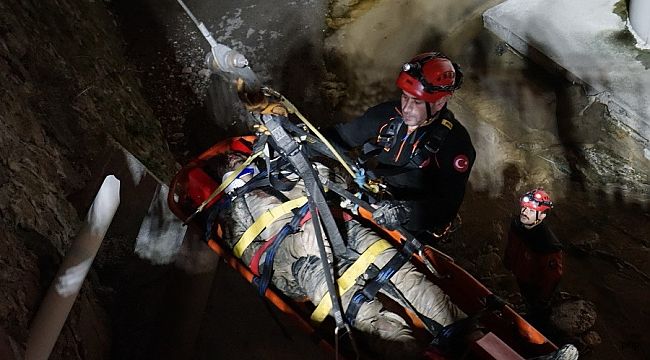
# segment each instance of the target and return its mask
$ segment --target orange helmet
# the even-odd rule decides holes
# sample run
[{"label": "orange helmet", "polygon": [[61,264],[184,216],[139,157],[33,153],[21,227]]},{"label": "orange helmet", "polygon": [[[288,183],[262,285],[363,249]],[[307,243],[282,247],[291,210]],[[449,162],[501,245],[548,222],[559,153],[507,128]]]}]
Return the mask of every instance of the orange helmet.
[{"label": "orange helmet", "polygon": [[416,56],[407,63],[403,65],[402,69],[396,81],[397,87],[422,100],[429,103],[434,103],[446,96],[451,96],[455,90],[459,89],[462,82],[463,75],[458,65],[452,62],[443,54],[436,52],[428,52]]},{"label": "orange helmet", "polygon": [[536,211],[544,211],[553,208],[553,204],[551,200],[549,195],[541,188],[534,189],[524,194],[520,199],[520,205],[523,207],[529,208]]}]

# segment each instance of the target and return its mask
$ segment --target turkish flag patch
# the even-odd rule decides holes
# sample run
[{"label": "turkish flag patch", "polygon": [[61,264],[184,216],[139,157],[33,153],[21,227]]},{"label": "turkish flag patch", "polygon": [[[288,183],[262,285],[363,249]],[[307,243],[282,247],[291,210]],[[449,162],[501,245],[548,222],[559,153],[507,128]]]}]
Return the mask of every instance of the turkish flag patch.
[{"label": "turkish flag patch", "polygon": [[454,158],[453,163],[454,169],[459,172],[462,173],[466,172],[469,168],[469,160],[467,156],[463,155],[459,155]]}]

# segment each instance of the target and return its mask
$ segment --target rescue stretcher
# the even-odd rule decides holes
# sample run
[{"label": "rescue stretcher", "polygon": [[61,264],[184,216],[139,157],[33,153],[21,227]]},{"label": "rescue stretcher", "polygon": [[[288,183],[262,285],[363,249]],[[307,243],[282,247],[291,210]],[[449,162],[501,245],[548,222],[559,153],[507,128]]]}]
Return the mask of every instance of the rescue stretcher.
[{"label": "rescue stretcher", "polygon": [[[486,359],[525,359],[547,354],[557,350],[556,346],[509,307],[503,304],[495,308],[490,304],[495,297],[492,292],[467,272],[455,263],[453,259],[433,247],[427,246],[424,252],[413,255],[410,261],[433,282],[445,291],[456,305],[471,317],[475,317],[485,335],[472,343],[469,348],[471,355],[467,358]],[[182,220],[204,231],[207,226],[203,217],[194,215],[202,204],[207,209],[218,201],[223,194],[213,194],[219,186],[219,180],[213,178],[203,169],[207,161],[213,157],[228,150],[234,150],[251,154],[251,149],[243,144],[254,142],[257,137],[253,135],[222,140],[182,168],[171,181],[168,204],[172,212]],[[271,286],[264,291],[264,296],[278,309],[295,321],[296,325],[307,333],[327,351],[345,358],[354,358],[355,354],[350,349],[340,348],[337,352],[334,325],[334,321],[329,319],[317,326],[309,319],[315,307],[309,302],[296,302],[289,299]],[[207,245],[250,283],[254,283],[255,275],[244,263],[234,256],[231,250],[220,238],[218,226],[212,238],[206,239]],[[368,224],[381,233],[398,248],[405,239],[401,232],[384,230],[373,222],[371,212],[361,206],[355,218]],[[401,309],[402,313],[408,317],[415,333],[426,337],[423,323],[408,309]],[[427,266],[433,266],[435,273],[429,270]],[[212,194],[214,198],[206,202]]]}]

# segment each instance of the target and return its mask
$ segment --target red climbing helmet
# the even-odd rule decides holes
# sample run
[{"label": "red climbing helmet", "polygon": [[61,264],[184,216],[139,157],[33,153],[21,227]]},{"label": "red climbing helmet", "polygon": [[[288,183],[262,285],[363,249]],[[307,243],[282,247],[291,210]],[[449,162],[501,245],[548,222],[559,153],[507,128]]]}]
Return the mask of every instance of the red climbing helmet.
[{"label": "red climbing helmet", "polygon": [[458,65],[452,62],[443,54],[436,52],[429,52],[418,55],[402,66],[402,70],[399,75],[396,81],[397,87],[422,100],[430,103],[434,103],[446,96],[451,96],[455,90],[459,89],[462,82],[463,75]]},{"label": "red climbing helmet", "polygon": [[529,208],[536,211],[544,211],[553,208],[553,204],[551,200],[549,195],[542,188],[538,188],[530,191],[521,196],[520,205],[523,207]]}]

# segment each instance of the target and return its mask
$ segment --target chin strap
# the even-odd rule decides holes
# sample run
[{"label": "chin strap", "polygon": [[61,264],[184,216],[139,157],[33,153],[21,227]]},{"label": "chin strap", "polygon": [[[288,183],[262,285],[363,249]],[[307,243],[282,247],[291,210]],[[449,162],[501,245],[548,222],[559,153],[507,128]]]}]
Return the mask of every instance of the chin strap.
[{"label": "chin strap", "polygon": [[425,102],[427,114],[427,118],[426,122],[419,126],[421,127],[429,125],[439,117],[442,110],[442,109],[437,112],[433,114],[432,115],[431,105],[429,102]]},{"label": "chin strap", "polygon": [[530,225],[522,224],[520,219],[519,221],[523,227],[527,229],[531,229],[539,224],[543,221],[543,219],[539,219],[539,211],[536,211],[536,217],[534,223]]},{"label": "chin strap", "polygon": [[532,225],[535,226],[542,222],[543,220],[544,219],[539,219],[539,217],[540,211],[536,211],[536,216],[535,223]]}]

